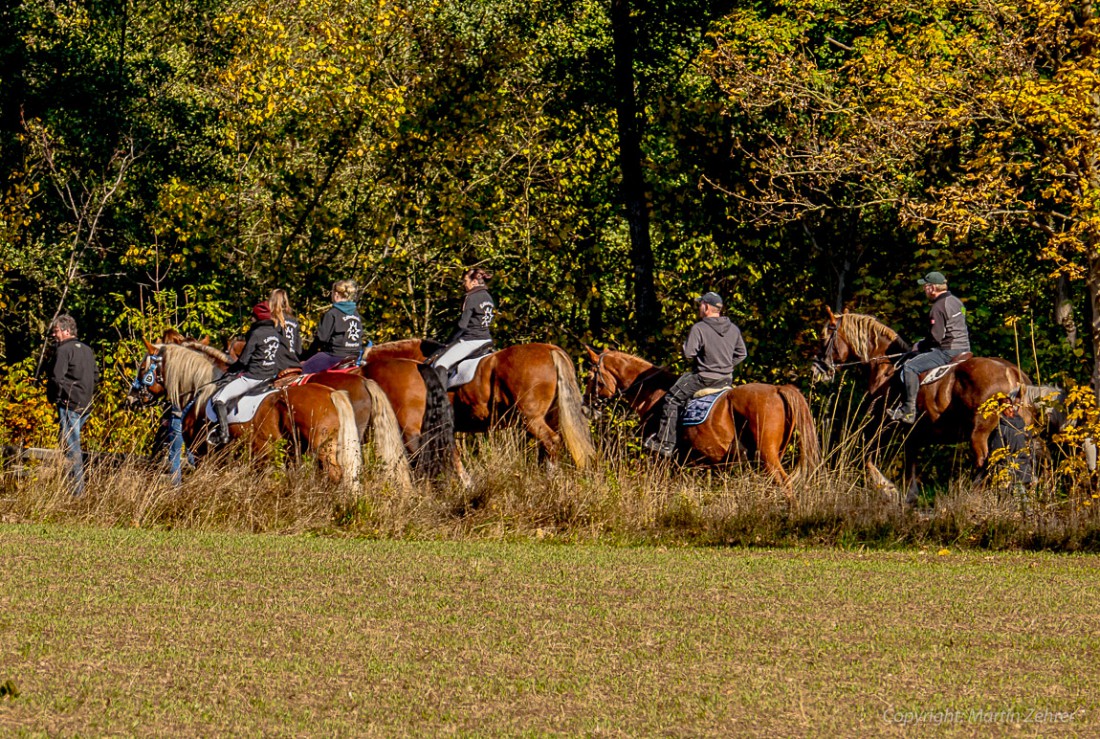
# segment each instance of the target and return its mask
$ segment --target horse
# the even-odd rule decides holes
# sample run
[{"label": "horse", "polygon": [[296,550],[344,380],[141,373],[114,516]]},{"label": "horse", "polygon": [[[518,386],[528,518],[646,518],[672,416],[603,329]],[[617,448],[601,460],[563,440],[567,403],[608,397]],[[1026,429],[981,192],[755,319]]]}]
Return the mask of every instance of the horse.
[{"label": "horse", "polygon": [[[230,424],[231,438],[247,438],[254,458],[261,460],[269,457],[278,442],[286,439],[292,457],[296,459],[304,452],[312,452],[328,478],[348,489],[358,480],[361,470],[361,455],[353,408],[346,392],[316,384],[285,387],[264,398],[250,422]],[[129,393],[144,405],[163,394],[175,405],[184,409],[183,434],[189,448],[198,458],[207,454],[205,406],[215,390],[214,381],[221,376],[226,356],[212,347],[193,348],[178,344],[152,344],[145,342],[147,353]],[[390,468],[407,476],[407,467],[392,411],[387,416],[383,406],[372,427],[380,454]],[[388,406],[384,396],[378,391],[378,396]]]},{"label": "horse", "polygon": [[[919,452],[926,445],[968,442],[973,463],[978,470],[984,471],[988,457],[988,440],[999,421],[999,415],[981,407],[1000,392],[1007,397],[1016,397],[1022,388],[1031,384],[1026,375],[1012,363],[1000,358],[971,357],[952,365],[942,379],[920,387],[917,400],[918,418],[905,440],[906,473],[909,481],[905,503],[915,505],[920,488],[919,475]],[[900,389],[894,381],[898,368],[893,359],[906,356],[912,349],[895,331],[870,315],[849,313],[835,314],[828,308],[829,318],[822,332],[822,343],[813,364],[814,380],[832,381],[838,368],[860,366],[867,376],[867,392],[880,426],[887,407],[900,397]],[[883,478],[869,458],[868,467],[876,481]]]},{"label": "horse", "polygon": [[[460,432],[483,433],[495,428],[518,416],[529,436],[538,442],[541,455],[552,464],[558,460],[563,444],[578,469],[588,468],[595,462],[595,450],[588,422],[582,411],[582,400],[572,361],[560,346],[544,343],[530,343],[511,346],[492,353],[481,360],[471,381],[449,390],[455,414],[455,429]],[[407,339],[373,346],[365,357],[368,370],[375,362],[396,358],[424,361],[426,350],[430,352],[440,347],[439,343],[418,339]]]},{"label": "horse", "polygon": [[[381,392],[387,405],[391,407],[407,453],[416,472],[430,479],[452,471],[462,479],[466,478],[454,437],[454,417],[447,393],[435,372],[411,360],[381,359],[369,365],[349,366],[301,376],[301,382],[322,384],[338,390],[347,390],[355,410],[361,441],[366,442],[366,427],[372,407],[378,402],[365,395],[364,388]],[[229,341],[226,353],[231,357],[238,355],[244,344],[243,340],[237,339]]]},{"label": "horse", "polygon": [[[723,466],[736,459],[742,445],[752,457],[758,455],[765,470],[789,493],[790,477],[782,465],[782,454],[797,431],[799,442],[798,473],[815,470],[822,462],[818,437],[807,401],[796,386],[751,383],[733,387],[719,398],[705,421],[697,425],[682,427],[680,434],[680,449],[691,457],[713,466]],[[597,351],[585,346],[592,367],[587,384],[586,397],[592,407],[619,396],[642,418],[643,432],[655,430],[660,421],[660,402],[679,376],[634,355],[614,350]]]}]

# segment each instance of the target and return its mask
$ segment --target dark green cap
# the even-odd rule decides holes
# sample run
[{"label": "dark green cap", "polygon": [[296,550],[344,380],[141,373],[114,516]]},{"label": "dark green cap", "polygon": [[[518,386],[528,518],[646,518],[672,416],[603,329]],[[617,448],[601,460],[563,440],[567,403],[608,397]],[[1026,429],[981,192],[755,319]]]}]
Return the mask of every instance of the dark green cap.
[{"label": "dark green cap", "polygon": [[946,285],[947,281],[945,276],[940,272],[934,271],[928,273],[925,277],[917,280],[918,284],[922,286],[927,284],[936,285]]}]

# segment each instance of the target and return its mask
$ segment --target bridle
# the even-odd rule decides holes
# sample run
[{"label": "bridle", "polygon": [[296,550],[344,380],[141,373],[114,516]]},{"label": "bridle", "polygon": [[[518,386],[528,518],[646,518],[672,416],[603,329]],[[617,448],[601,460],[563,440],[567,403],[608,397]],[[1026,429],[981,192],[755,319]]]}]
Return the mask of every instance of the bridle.
[{"label": "bridle", "polygon": [[[164,357],[158,353],[145,355],[146,356],[138,366],[138,371],[131,385],[131,391],[136,394],[143,404],[150,404],[155,396],[151,388],[159,384],[163,389],[164,381],[162,367]],[[148,365],[144,372],[141,371],[141,366]]]},{"label": "bridle", "polygon": [[596,412],[600,412],[610,402],[614,400],[624,392],[619,388],[617,382],[614,390],[608,389],[608,395],[605,397],[600,395],[600,390],[605,389],[609,387],[603,378],[603,369],[606,353],[601,353],[593,370],[594,374],[594,385],[593,392],[589,393],[589,399],[588,404],[591,409]]},{"label": "bridle", "polygon": [[836,321],[830,324],[831,330],[825,345],[820,355],[814,358],[812,364],[822,374],[833,374],[835,370],[860,365],[869,364],[879,360],[890,360],[906,356],[908,352],[900,352],[892,354],[887,354],[871,357],[865,360],[859,359],[852,361],[837,363],[834,359],[836,341],[839,333],[839,325],[841,317],[837,317]]}]

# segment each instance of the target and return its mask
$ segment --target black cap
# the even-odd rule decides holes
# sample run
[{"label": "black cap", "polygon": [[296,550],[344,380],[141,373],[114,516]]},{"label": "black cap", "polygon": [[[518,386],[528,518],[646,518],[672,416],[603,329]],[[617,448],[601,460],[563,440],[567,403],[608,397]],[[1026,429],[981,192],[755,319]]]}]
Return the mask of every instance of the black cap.
[{"label": "black cap", "polygon": [[711,291],[704,294],[694,299],[696,303],[701,303],[706,304],[720,308],[722,308],[723,304],[722,298],[716,293]]}]

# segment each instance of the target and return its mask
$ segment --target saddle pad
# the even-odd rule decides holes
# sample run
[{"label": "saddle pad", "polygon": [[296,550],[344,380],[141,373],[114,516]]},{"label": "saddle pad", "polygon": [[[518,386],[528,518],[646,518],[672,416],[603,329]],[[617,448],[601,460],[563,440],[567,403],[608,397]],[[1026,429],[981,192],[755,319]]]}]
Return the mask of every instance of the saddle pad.
[{"label": "saddle pad", "polygon": [[452,389],[465,384],[472,380],[481,361],[496,352],[493,352],[460,361],[449,376],[447,384],[447,389]]},{"label": "saddle pad", "polygon": [[[227,419],[229,423],[244,423],[250,421],[254,416],[259,406],[265,398],[278,391],[274,388],[270,388],[262,392],[253,394],[249,393],[234,400],[227,408]],[[205,408],[207,420],[216,423],[217,419],[214,413],[212,402],[208,401]]]},{"label": "saddle pad", "polygon": [[947,375],[958,363],[953,361],[952,363],[935,367],[921,375],[920,385],[927,385],[933,383]]},{"label": "saddle pad", "polygon": [[700,397],[693,397],[685,406],[682,412],[680,421],[682,426],[689,426],[698,425],[706,421],[716,401],[731,389],[725,388],[718,392]]}]

